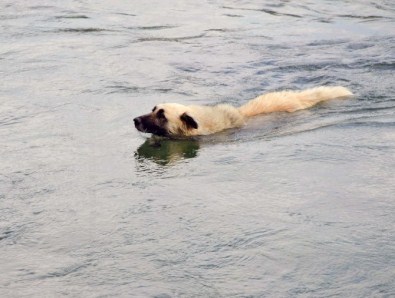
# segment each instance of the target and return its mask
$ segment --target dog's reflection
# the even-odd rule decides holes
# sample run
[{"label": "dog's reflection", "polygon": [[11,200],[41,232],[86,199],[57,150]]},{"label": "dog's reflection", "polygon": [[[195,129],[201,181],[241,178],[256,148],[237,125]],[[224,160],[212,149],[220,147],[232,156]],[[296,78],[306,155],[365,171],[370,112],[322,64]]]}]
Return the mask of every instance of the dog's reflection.
[{"label": "dog's reflection", "polygon": [[135,154],[136,159],[141,161],[145,159],[151,160],[160,165],[166,165],[171,164],[183,159],[192,158],[196,157],[199,149],[199,142],[195,139],[169,139],[165,138],[151,137],[144,142],[137,150]]}]

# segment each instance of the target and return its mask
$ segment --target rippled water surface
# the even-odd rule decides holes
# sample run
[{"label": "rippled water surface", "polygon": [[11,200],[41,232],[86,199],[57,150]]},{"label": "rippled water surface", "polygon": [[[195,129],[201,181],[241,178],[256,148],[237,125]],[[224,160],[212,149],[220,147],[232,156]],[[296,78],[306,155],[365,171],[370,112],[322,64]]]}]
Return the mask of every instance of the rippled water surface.
[{"label": "rippled water surface", "polygon": [[[18,1],[2,0],[0,6],[0,297],[390,297],[395,296],[395,60],[394,1],[89,1]],[[132,118],[150,111],[155,104],[168,101],[186,104],[208,104],[227,103],[239,105],[266,91],[307,88],[319,85],[344,85],[357,94],[353,99],[332,101],[310,109],[290,114],[274,114],[255,118],[244,128],[193,140],[158,140],[139,133],[133,127]]]}]

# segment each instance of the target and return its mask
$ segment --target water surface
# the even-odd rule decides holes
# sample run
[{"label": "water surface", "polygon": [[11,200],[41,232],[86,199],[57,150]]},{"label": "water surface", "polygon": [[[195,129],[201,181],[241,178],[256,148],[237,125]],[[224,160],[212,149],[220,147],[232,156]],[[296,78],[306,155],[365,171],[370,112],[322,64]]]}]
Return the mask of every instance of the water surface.
[{"label": "water surface", "polygon": [[[86,1],[5,1],[0,4],[0,140],[0,293],[2,297],[389,297],[395,296],[395,238],[395,98],[394,75],[395,65],[394,2],[390,1],[212,1],[112,1],[105,3]],[[156,140],[137,132],[133,126],[133,117],[150,111],[155,104],[170,101],[185,104],[242,104],[261,93],[276,90],[309,88],[321,85],[344,85],[357,95],[352,99],[327,102],[309,110],[254,118],[245,128],[191,140]]]}]

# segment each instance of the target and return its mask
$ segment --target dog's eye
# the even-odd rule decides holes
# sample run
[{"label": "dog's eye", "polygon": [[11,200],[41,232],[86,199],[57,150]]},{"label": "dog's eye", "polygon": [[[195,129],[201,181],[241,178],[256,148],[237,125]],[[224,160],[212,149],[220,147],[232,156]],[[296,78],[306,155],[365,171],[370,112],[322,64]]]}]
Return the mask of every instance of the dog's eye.
[{"label": "dog's eye", "polygon": [[152,110],[153,113],[157,108],[156,105]]},{"label": "dog's eye", "polygon": [[164,114],[164,109],[159,109],[156,115],[157,115],[157,117],[162,119],[166,119],[165,115]]}]

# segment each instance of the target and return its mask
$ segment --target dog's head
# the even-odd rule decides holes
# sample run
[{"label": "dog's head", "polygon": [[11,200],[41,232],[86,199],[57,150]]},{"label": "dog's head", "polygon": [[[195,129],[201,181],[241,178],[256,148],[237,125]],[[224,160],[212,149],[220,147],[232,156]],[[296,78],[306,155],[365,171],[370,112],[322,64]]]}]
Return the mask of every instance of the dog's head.
[{"label": "dog's head", "polygon": [[193,135],[193,130],[198,129],[198,123],[190,114],[187,106],[173,103],[159,104],[153,108],[151,113],[134,118],[134,122],[136,129],[142,132],[153,133],[151,134],[162,136],[184,136]]}]

